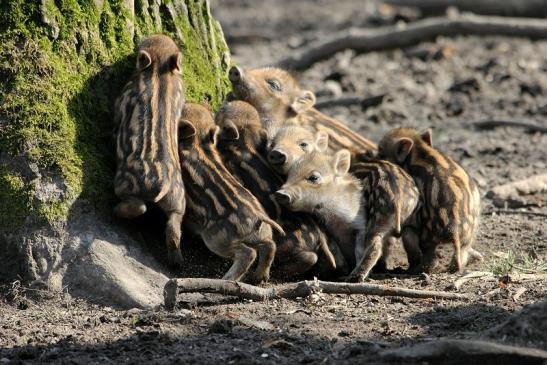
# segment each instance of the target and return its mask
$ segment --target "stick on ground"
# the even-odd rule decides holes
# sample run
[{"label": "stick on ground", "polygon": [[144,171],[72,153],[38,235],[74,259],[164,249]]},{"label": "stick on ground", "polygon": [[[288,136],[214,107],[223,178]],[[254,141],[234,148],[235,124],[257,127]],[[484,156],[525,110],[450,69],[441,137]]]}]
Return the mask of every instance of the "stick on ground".
[{"label": "stick on ground", "polygon": [[399,6],[414,7],[419,8],[424,15],[439,14],[445,13],[448,7],[454,7],[462,11],[472,12],[476,14],[497,15],[507,16],[540,17],[546,15],[546,9],[544,0],[448,0],[384,0],[385,3],[392,5]]},{"label": "stick on ground", "polygon": [[493,273],[489,272],[471,271],[462,276],[459,277],[452,285],[454,289],[459,290],[463,285],[463,284],[472,279],[479,278],[490,277],[494,277]]},{"label": "stick on ground", "polygon": [[327,294],[359,294],[383,296],[395,296],[415,298],[458,299],[470,299],[469,295],[439,291],[410,289],[363,283],[352,283],[317,281],[304,281],[279,285],[269,288],[264,288],[239,282],[219,279],[193,278],[186,278],[182,279],[172,279],[167,282],[164,289],[164,302],[166,308],[171,309],[175,307],[177,294],[182,293],[214,293],[239,297],[256,301],[263,301],[272,299],[306,297],[314,293],[321,292]]},{"label": "stick on ground", "polygon": [[547,133],[547,126],[543,126],[538,124],[533,123],[513,121],[503,120],[486,120],[472,123],[472,126],[478,129],[493,129],[499,127],[513,127],[522,128],[527,130],[533,132]]},{"label": "stick on ground", "polygon": [[386,350],[380,353],[375,360],[382,359],[390,363],[420,364],[424,363],[435,364],[495,364],[499,365],[526,364],[544,364],[547,359],[547,352],[538,349],[512,346],[478,340],[477,339],[469,340],[442,339],[399,348]]},{"label": "stick on ground", "polygon": [[547,19],[529,19],[487,16],[480,16],[469,14],[465,14],[455,17],[435,17],[413,22],[402,28],[395,26],[384,27],[373,30],[351,28],[326,39],[314,42],[288,57],[277,62],[278,67],[301,70],[307,68],[314,63],[328,58],[338,52],[349,48],[361,53],[387,49],[406,47],[441,36],[472,35],[501,35],[513,37],[525,37],[533,39],[542,39],[547,38]]},{"label": "stick on ground", "polygon": [[525,211],[508,209],[498,209],[496,210],[491,210],[482,212],[483,215],[500,214],[507,214],[526,215],[543,217],[547,217],[547,213],[529,211]]}]

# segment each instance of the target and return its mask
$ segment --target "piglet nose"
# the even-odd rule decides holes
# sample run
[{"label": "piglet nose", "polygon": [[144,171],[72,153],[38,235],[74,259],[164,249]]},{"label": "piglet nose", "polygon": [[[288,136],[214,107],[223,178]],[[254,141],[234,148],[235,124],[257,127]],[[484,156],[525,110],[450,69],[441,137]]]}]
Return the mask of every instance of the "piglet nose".
[{"label": "piglet nose", "polygon": [[289,205],[291,202],[291,196],[286,193],[280,190],[275,193],[275,197],[278,203],[282,204],[283,205]]},{"label": "piglet nose", "polygon": [[274,165],[282,165],[286,162],[287,158],[286,154],[278,150],[273,150],[269,152],[268,157],[269,162]]},{"label": "piglet nose", "polygon": [[243,73],[242,69],[237,66],[234,66],[230,68],[229,73],[229,79],[232,83],[236,83],[240,81],[242,77]]}]

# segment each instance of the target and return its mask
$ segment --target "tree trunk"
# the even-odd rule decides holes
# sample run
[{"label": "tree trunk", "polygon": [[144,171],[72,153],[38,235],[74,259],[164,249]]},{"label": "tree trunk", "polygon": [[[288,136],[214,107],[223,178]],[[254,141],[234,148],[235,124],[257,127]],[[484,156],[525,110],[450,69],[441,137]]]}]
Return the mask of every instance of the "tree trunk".
[{"label": "tree trunk", "polygon": [[[20,279],[25,281],[40,280],[57,289],[68,287],[69,291],[97,298],[103,297],[123,306],[148,306],[161,302],[162,287],[167,279],[161,272],[161,267],[144,253],[131,233],[117,223],[112,223],[114,151],[112,140],[112,120],[114,100],[129,77],[135,64],[134,48],[145,35],[162,32],[173,37],[183,51],[183,73],[187,101],[207,101],[214,107],[218,106],[229,87],[227,76],[229,53],[219,24],[211,17],[208,0],[95,0],[79,1],[53,0],[30,1],[22,0],[0,0],[0,133],[0,280],[5,282]],[[136,277],[128,281],[123,275]]]}]

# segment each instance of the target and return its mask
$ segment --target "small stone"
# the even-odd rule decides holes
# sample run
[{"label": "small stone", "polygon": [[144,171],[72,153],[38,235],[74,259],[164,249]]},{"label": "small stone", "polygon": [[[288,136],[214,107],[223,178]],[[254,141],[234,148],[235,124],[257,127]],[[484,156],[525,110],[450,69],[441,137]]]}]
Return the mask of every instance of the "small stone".
[{"label": "small stone", "polygon": [[125,313],[126,316],[130,316],[139,314],[143,311],[141,309],[137,308],[134,308],[127,310]]},{"label": "small stone", "polygon": [[343,92],[340,83],[336,81],[332,80],[328,80],[324,82],[323,89],[322,88],[321,92],[324,96],[339,97],[341,96]]},{"label": "small stone", "polygon": [[186,317],[193,316],[194,313],[190,310],[186,309],[181,309],[175,313],[177,314],[175,315],[182,317]]},{"label": "small stone", "polygon": [[221,319],[214,321],[209,327],[209,333],[213,333],[226,334],[231,333],[235,323],[233,320],[225,319]]}]

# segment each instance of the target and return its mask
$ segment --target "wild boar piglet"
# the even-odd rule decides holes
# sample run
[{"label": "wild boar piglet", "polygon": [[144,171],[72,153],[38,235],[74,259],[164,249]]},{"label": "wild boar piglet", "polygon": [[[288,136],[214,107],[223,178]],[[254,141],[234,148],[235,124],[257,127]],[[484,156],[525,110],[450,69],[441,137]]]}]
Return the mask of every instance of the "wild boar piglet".
[{"label": "wild boar piglet", "polygon": [[179,151],[181,159],[182,176],[186,184],[187,208],[185,219],[186,226],[194,233],[200,235],[207,247],[216,254],[233,260],[233,265],[223,278],[227,280],[239,280],[246,274],[258,255],[258,266],[249,281],[257,283],[268,280],[271,266],[275,256],[276,246],[272,238],[272,227],[283,234],[283,229],[267,215],[259,201],[227,170],[217,150],[217,144],[220,128],[215,125],[211,111],[201,105],[188,103],[184,108],[179,125]]},{"label": "wild boar piglet", "polygon": [[322,131],[315,133],[308,129],[294,124],[288,124],[281,128],[268,145],[268,160],[270,164],[276,171],[282,175],[287,175],[290,168],[300,159],[305,155],[314,151],[318,151],[323,152],[327,150],[328,144],[328,135]]},{"label": "wild boar piglet", "polygon": [[470,258],[474,260],[482,260],[482,255],[472,248],[479,223],[480,211],[480,195],[476,184],[463,168],[447,155],[439,151],[432,146],[432,134],[430,129],[421,134],[411,128],[397,128],[387,133],[382,139],[379,145],[378,157],[387,159],[399,165],[412,176],[418,186],[423,203],[420,213],[420,226],[408,237],[418,243],[423,252],[423,261],[421,269],[428,272],[438,270],[437,247],[444,244],[453,246],[454,252],[452,267],[460,271],[466,266]]},{"label": "wild boar piglet", "polygon": [[253,105],[259,113],[263,125],[270,141],[286,123],[292,123],[307,128],[313,132],[322,131],[330,136],[329,148],[334,151],[344,148],[349,149],[354,155],[371,150],[376,150],[376,144],[348,128],[345,124],[327,116],[313,107],[316,100],[315,94],[311,91],[302,89],[298,82],[287,71],[277,68],[262,68],[245,70],[234,65],[229,72],[229,78],[232,84],[232,97],[236,99],[246,101]]},{"label": "wild boar piglet", "polygon": [[115,110],[117,162],[117,168],[114,180],[115,193],[121,200],[114,209],[115,214],[123,218],[134,218],[146,212],[146,202],[157,203],[167,216],[166,239],[169,261],[174,264],[182,264],[180,248],[182,218],[185,211],[185,195],[177,150],[177,125],[184,103],[184,89],[181,74],[181,54],[176,44],[166,35],[153,35],[144,39],[138,47],[136,68],[132,77],[117,100]]},{"label": "wild boar piglet", "polygon": [[[339,239],[342,250],[347,257],[353,256],[355,267],[347,279],[363,281],[380,259],[386,259],[395,238],[400,236],[405,227],[412,223],[419,201],[418,191],[411,177],[397,166],[389,162],[371,159],[366,163],[355,164],[350,173],[350,151],[341,150],[333,155],[317,152],[310,153],[294,164],[290,171],[286,182],[276,194],[278,201],[293,210],[312,212],[324,220],[328,229]],[[419,248],[405,244],[410,265],[414,265],[420,258]]]},{"label": "wild boar piglet", "polygon": [[265,158],[266,152],[266,137],[255,108],[243,101],[233,101],[223,104],[216,116],[216,122],[221,129],[219,136],[218,149],[228,170],[261,202],[269,216],[279,222],[286,234],[285,236],[274,233],[274,239],[277,245],[276,258],[274,264],[286,274],[291,275],[301,274],[311,269],[318,261],[320,257],[324,257],[326,271],[333,271],[336,267],[341,271],[345,263],[336,243],[332,238],[327,237],[326,232],[317,224],[312,216],[308,214],[291,212],[277,203],[273,193],[282,186],[283,181],[280,177],[269,165]]}]

